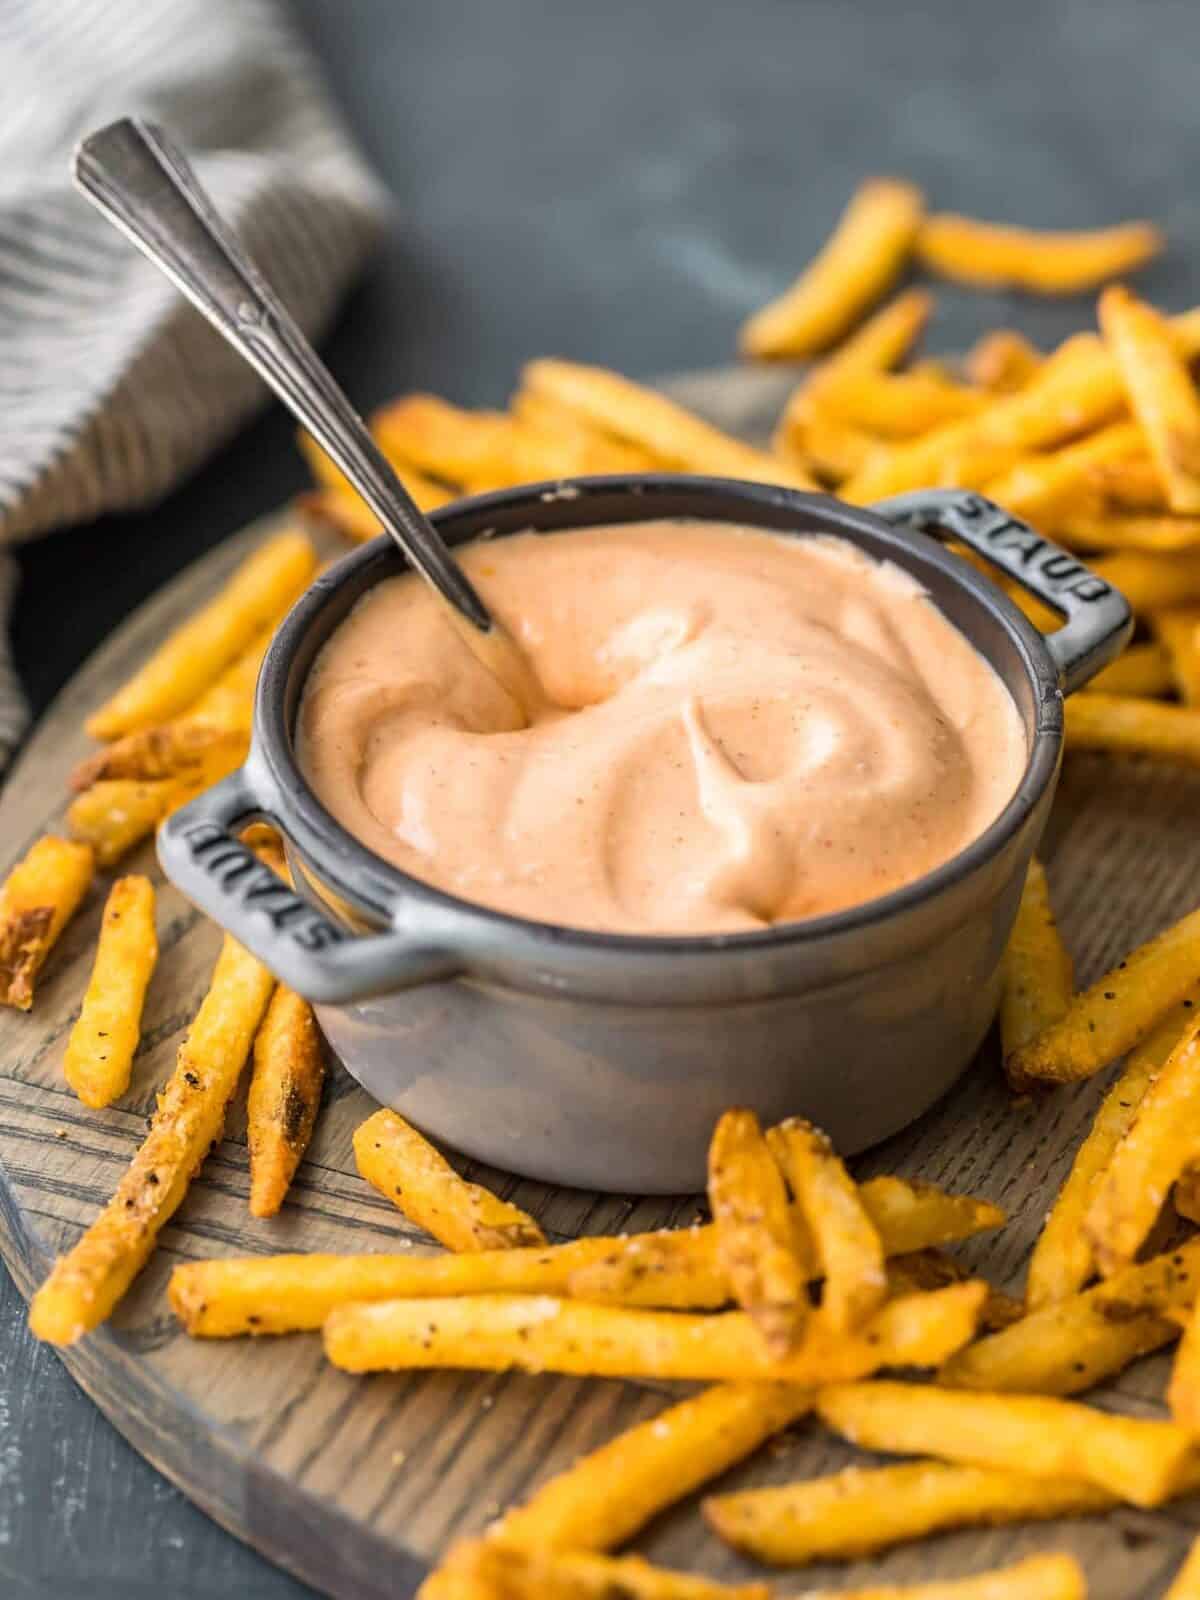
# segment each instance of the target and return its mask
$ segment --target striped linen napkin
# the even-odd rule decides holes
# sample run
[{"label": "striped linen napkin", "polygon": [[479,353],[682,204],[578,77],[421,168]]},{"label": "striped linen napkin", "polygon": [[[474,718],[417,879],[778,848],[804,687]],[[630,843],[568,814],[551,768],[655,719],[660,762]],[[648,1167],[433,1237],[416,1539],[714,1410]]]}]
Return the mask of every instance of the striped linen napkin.
[{"label": "striped linen napkin", "polygon": [[[122,115],[140,115],[162,123],[188,152],[203,183],[307,333],[318,335],[365,258],[387,212],[387,197],[363,164],[300,42],[272,0],[3,0],[0,15],[0,253],[0,545],[152,501],[166,492],[236,430],[267,396],[261,383],[155,269],[73,190],[69,172],[72,150],[82,135]],[[0,555],[0,771],[23,734],[28,715],[5,643],[14,585],[12,560]]]}]

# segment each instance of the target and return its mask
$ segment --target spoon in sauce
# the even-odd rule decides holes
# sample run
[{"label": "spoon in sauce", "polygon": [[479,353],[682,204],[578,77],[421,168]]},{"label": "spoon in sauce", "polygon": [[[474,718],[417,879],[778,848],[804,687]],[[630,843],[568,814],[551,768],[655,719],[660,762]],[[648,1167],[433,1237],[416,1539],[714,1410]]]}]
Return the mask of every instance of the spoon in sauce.
[{"label": "spoon in sauce", "polygon": [[494,617],[427,517],[412,500],[354,408],[214,206],[183,154],[158,126],[137,118],[123,118],[87,136],[75,150],[74,175],[77,186],[178,288],[267,383],[345,475],[411,564],[436,591],[461,637],[481,663],[513,695],[528,720],[546,700],[528,659],[508,630]]}]

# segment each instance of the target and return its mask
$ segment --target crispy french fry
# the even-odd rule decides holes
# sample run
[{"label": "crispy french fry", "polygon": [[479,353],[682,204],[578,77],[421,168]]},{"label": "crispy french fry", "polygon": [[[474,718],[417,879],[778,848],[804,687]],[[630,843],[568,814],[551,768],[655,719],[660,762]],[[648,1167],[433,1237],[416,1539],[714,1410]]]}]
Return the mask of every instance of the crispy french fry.
[{"label": "crispy french fry", "polygon": [[[360,539],[374,537],[380,530],[379,520],[324,451],[304,428],[297,431],[297,443],[309,466],[318,488],[314,510],[322,510],[328,498],[338,513],[356,530],[351,536]],[[456,490],[447,483],[436,481],[402,458],[392,459],[390,463],[411,496],[423,511],[434,510],[455,497]],[[389,454],[385,440],[379,439],[385,454]]]},{"label": "crispy french fry", "polygon": [[1190,1165],[1177,1181],[1172,1194],[1172,1204],[1177,1215],[1191,1222],[1200,1221],[1200,1168]]},{"label": "crispy french fry", "polygon": [[745,353],[762,357],[807,355],[832,345],[894,282],[909,256],[923,213],[923,198],[916,186],[894,179],[871,179],[860,186],[827,242],[806,270],[784,294],[751,317],[741,329],[740,346]]},{"label": "crispy french fry", "polygon": [[1066,743],[1068,750],[1087,750],[1157,758],[1190,766],[1200,765],[1200,708],[1188,707],[1127,695],[1115,695],[1090,692],[1073,698],[1066,707]]},{"label": "crispy french fry", "polygon": [[858,1190],[826,1136],[803,1119],[793,1118],[767,1131],[767,1143],[794,1196],[824,1279],[820,1316],[836,1331],[848,1332],[869,1320],[888,1293],[884,1247],[879,1233],[861,1201]]},{"label": "crispy french fry", "polygon": [[87,730],[96,739],[109,740],[165,721],[187,709],[272,619],[301,594],[316,571],[317,554],[305,534],[289,529],[271,538],[242,563],[217,597],[178,628],[120,690],[86,722]]},{"label": "crispy french fry", "polygon": [[[299,494],[293,502],[294,507],[303,517],[335,531],[353,543],[365,543],[377,537],[382,531],[381,524],[359,496],[327,488],[321,488]],[[420,508],[427,511],[437,508],[428,502],[428,497],[415,497]]]},{"label": "crispy french fry", "polygon": [[148,1133],[108,1204],[67,1255],[60,1258],[30,1304],[30,1327],[37,1338],[59,1345],[70,1344],[106,1319],[152,1253],[160,1231],[181,1204],[193,1175],[220,1134],[227,1108],[275,982],[269,973],[227,935],[208,991],[178,1053],[177,1064],[160,1097]]},{"label": "crispy french fry", "polygon": [[809,1310],[806,1267],[796,1248],[797,1224],[788,1206],[784,1181],[753,1112],[733,1108],[721,1117],[712,1136],[708,1159],[708,1196],[716,1230],[718,1259],[738,1301],[760,1332],[767,1351],[776,1358],[786,1357],[796,1344]]},{"label": "crispy french fry", "polygon": [[[888,1261],[886,1271],[889,1295],[925,1292],[972,1280],[973,1274],[965,1265],[944,1251],[929,1248],[892,1258]],[[980,1330],[990,1333],[1010,1326],[1024,1316],[1024,1305],[1013,1296],[988,1286],[988,1293],[980,1315]]]},{"label": "crispy french fry", "polygon": [[249,1210],[254,1217],[269,1217],[278,1213],[310,1139],[320,1105],[325,1073],[324,1054],[311,1006],[297,994],[280,984],[276,989],[254,1042],[252,1075],[248,1097],[248,1139],[250,1174]]},{"label": "crispy french fry", "polygon": [[1030,1556],[1011,1565],[962,1578],[919,1582],[914,1585],[888,1585],[836,1590],[808,1590],[802,1600],[1086,1600],[1087,1586],[1083,1571],[1073,1556],[1064,1553]]},{"label": "crispy french fry", "polygon": [[1166,1592],[1162,1600],[1200,1600],[1200,1539],[1195,1539],[1191,1545],[1183,1563],[1177,1572],[1170,1588]]},{"label": "crispy french fry", "polygon": [[85,895],[92,881],[94,858],[90,846],[48,835],[38,840],[10,871],[0,890],[0,1003],[28,1012],[33,1004],[35,979],[53,946]]},{"label": "crispy french fry", "polygon": [[823,380],[813,394],[823,409],[860,430],[891,440],[911,439],[954,420],[979,414],[990,403],[987,397],[954,381],[924,373],[881,373],[853,369]]},{"label": "crispy french fry", "polygon": [[937,214],[925,218],[916,241],[916,255],[929,269],[956,281],[984,287],[1012,287],[1044,295],[1075,294],[1137,269],[1159,253],[1165,243],[1160,229],[1147,222],[1134,222],[1094,231],[1045,231],[984,222],[954,214]]},{"label": "crispy french fry", "polygon": [[1170,555],[1194,553],[1200,548],[1200,517],[1162,514],[1129,515],[1081,511],[1062,515],[1051,519],[1054,537],[1069,548],[1083,552],[1122,552]]},{"label": "crispy french fry", "polygon": [[806,386],[818,389],[826,380],[838,378],[850,372],[886,372],[896,367],[915,343],[923,331],[933,307],[933,296],[924,288],[910,288],[897,295],[851,332],[809,375]]},{"label": "crispy french fry", "polygon": [[581,459],[602,461],[604,465],[588,466],[587,471],[618,472],[641,472],[653,469],[661,463],[649,450],[620,439],[592,425],[588,420],[541,395],[520,388],[510,400],[510,411],[516,419],[538,433],[567,441],[580,453]]},{"label": "crispy french fry", "polygon": [[181,719],[176,722],[126,735],[87,758],[75,768],[71,776],[71,787],[79,793],[102,781],[155,782],[162,779],[196,780],[227,752],[232,766],[241,760],[248,747],[248,734],[241,730],[229,730],[203,723]]},{"label": "crispy french fry", "polygon": [[1044,868],[1036,858],[1030,862],[1016,918],[1004,956],[1000,1022],[1003,1057],[1007,1064],[1014,1052],[1064,1015],[1074,992],[1074,966],[1057,927]]},{"label": "crispy french fry", "polygon": [[354,1151],[360,1175],[412,1220],[452,1251],[498,1250],[546,1244],[541,1229],[529,1215],[478,1185],[465,1182],[431,1144],[398,1114],[387,1109],[378,1111],[359,1126],[354,1135]]},{"label": "crispy french fry", "polygon": [[459,1367],[483,1370],[550,1371],[577,1375],[635,1376],[712,1381],[763,1379],[813,1386],[889,1366],[921,1366],[942,1361],[973,1336],[987,1287],[973,1282],[887,1302],[873,1321],[857,1335],[837,1335],[813,1318],[793,1355],[775,1362],[764,1352],[758,1329],[746,1313],[692,1314],[627,1309],[542,1296],[491,1295],[439,1300],[401,1300],[335,1308],[324,1325],[325,1352],[334,1365],[351,1372]]},{"label": "crispy french fry", "polygon": [[1138,615],[1147,616],[1160,611],[1200,600],[1200,551],[1188,551],[1172,554],[1161,554],[1130,550],[1103,557],[1090,564],[1096,573],[1125,596]]},{"label": "crispy french fry", "polygon": [[1173,682],[1170,664],[1165,650],[1155,641],[1129,646],[1121,656],[1092,680],[1087,692],[1151,698],[1170,693]]},{"label": "crispy french fry", "polygon": [[[606,1304],[681,1310],[712,1309],[727,1305],[733,1297],[729,1278],[720,1259],[716,1227],[709,1225],[687,1229],[656,1232],[609,1241],[605,1251],[575,1266],[563,1286],[570,1297]],[[805,1263],[811,1272],[816,1264],[810,1260]]]},{"label": "crispy french fry", "polygon": [[540,1486],[524,1505],[508,1512],[493,1531],[506,1542],[534,1549],[610,1550],[619,1547],[662,1510],[724,1472],[811,1409],[811,1392],[795,1386],[769,1383],[719,1384],[684,1400],[623,1433]]},{"label": "crispy french fry", "polygon": [[1153,631],[1169,655],[1174,683],[1182,700],[1191,706],[1200,703],[1200,604],[1160,612],[1152,620]]},{"label": "crispy french fry", "polygon": [[721,1539],[746,1555],[772,1566],[799,1566],[825,1560],[851,1560],[952,1528],[996,1525],[1082,1515],[1111,1509],[1119,1499],[1096,1485],[1068,1479],[1059,1482],[1033,1477],[1020,1471],[920,1460],[874,1468],[850,1467],[833,1475],[706,1498],[701,1508],[706,1522]]},{"label": "crispy french fry", "polygon": [[1167,320],[1123,286],[1115,285],[1105,290],[1099,300],[1099,319],[1103,334],[1121,375],[1132,412],[1143,426],[1149,450],[1162,475],[1170,508],[1181,513],[1200,513],[1200,398]]},{"label": "crispy french fry", "polygon": [[[1171,1008],[1181,1002],[1200,977],[1200,911],[1193,912],[1130,953],[1124,960],[1076,997],[1061,1020],[1014,1053],[1009,1069],[1021,1078],[1068,1082],[1088,1077],[1138,1043]],[[1118,707],[1136,702],[1098,695],[1089,697],[1089,703]]]},{"label": "crispy french fry", "polygon": [[1162,513],[1167,511],[1168,504],[1161,476],[1148,453],[1108,463],[1096,464],[1090,472],[1087,487],[1097,498],[1104,512]]},{"label": "crispy french fry", "polygon": [[967,354],[963,367],[968,381],[987,391],[997,394],[1015,393],[1029,382],[1041,367],[1042,355],[1021,333],[1007,329],[996,329],[980,338]]},{"label": "crispy french fry", "polygon": [[815,1396],[816,1411],[829,1427],[860,1447],[900,1454],[932,1455],[953,1461],[1020,1471],[1036,1477],[1083,1480],[1142,1507],[1158,1504],[1174,1490],[1193,1448],[1189,1434],[1172,1423],[1142,1420],[1095,1411],[1077,1402],[1040,1396],[972,1392],[883,1380],[828,1385]]},{"label": "crispy french fry", "polygon": [[143,876],[132,876],[119,879],[112,887],[104,911],[95,960],[80,1014],[70,1034],[64,1058],[64,1075],[83,1104],[97,1109],[110,1104],[127,1089],[138,1041],[145,992],[157,961],[158,949],[155,928],[155,895],[152,883]]},{"label": "crispy french fry", "polygon": [[[770,1600],[764,1583],[733,1586],[651,1565],[638,1556],[609,1557],[587,1552],[556,1550],[541,1551],[513,1545],[499,1539],[485,1539],[455,1547],[440,1570],[459,1586],[446,1591],[446,1597],[477,1600]],[[1047,1593],[1046,1600],[1059,1600]]]},{"label": "crispy french fry", "polygon": [[1200,1435],[1200,1317],[1194,1301],[1176,1355],[1167,1392],[1167,1401],[1174,1421],[1186,1429],[1194,1437]]},{"label": "crispy french fry", "polygon": [[783,458],[809,468],[834,484],[864,469],[870,459],[880,448],[879,440],[827,413],[814,398],[803,392],[798,403],[786,410],[773,439],[773,447]]},{"label": "crispy french fry", "polygon": [[954,1243],[1001,1226],[1006,1219],[1003,1210],[991,1203],[972,1196],[948,1194],[935,1186],[889,1176],[865,1180],[859,1187],[859,1196],[869,1216],[882,1237],[888,1255],[902,1255],[934,1246]]},{"label": "crispy french fry", "polygon": [[1075,509],[1097,466],[1136,457],[1145,447],[1144,435],[1138,423],[1125,420],[1109,424],[1081,440],[1045,454],[1032,455],[1021,460],[1007,473],[987,485],[987,495],[1017,515],[1041,521],[1053,517],[1064,509]]},{"label": "crispy french fry", "polygon": [[1028,1268],[1026,1303],[1031,1312],[1076,1293],[1095,1271],[1093,1252],[1083,1225],[1087,1211],[1119,1144],[1131,1128],[1146,1093],[1184,1031],[1193,1008],[1200,999],[1200,988],[1195,988],[1185,1001],[1171,1009],[1129,1056],[1124,1068],[1108,1091],[1043,1227]]}]

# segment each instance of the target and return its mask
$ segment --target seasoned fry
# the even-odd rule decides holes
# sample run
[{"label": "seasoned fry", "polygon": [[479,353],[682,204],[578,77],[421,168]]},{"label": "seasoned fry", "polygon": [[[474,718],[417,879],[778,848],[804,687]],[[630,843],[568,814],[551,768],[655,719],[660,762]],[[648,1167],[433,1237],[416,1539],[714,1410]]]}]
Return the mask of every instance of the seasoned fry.
[{"label": "seasoned fry", "polygon": [[1200,1539],[1196,1539],[1192,1544],[1182,1565],[1177,1572],[1171,1586],[1164,1596],[1162,1600],[1200,1600]]},{"label": "seasoned fry", "polygon": [[1021,333],[1006,329],[996,329],[980,338],[967,354],[963,367],[968,381],[995,394],[1014,393],[1025,386],[1039,370],[1042,362],[1042,355]]},{"label": "seasoned fry", "polygon": [[1006,1219],[1004,1211],[992,1203],[967,1195],[951,1195],[933,1185],[887,1176],[867,1180],[859,1187],[859,1196],[868,1214],[881,1236],[888,1255],[903,1255],[934,1246],[954,1243],[1003,1225]]},{"label": "seasoned fry", "polygon": [[835,484],[865,468],[869,460],[881,447],[878,440],[831,415],[811,396],[803,392],[798,401],[789,405],[773,438],[773,449],[785,459],[811,469]]},{"label": "seasoned fry", "polygon": [[763,1379],[813,1386],[891,1366],[925,1366],[942,1361],[972,1337],[987,1290],[974,1282],[888,1301],[873,1321],[857,1335],[838,1335],[813,1318],[793,1355],[775,1362],[764,1352],[758,1330],[746,1313],[694,1314],[627,1309],[542,1296],[492,1295],[436,1300],[401,1300],[335,1308],[324,1325],[325,1353],[336,1366],[351,1372],[459,1367],[483,1370],[549,1371],[576,1375],[649,1377],[704,1381]]},{"label": "seasoned fry", "polygon": [[242,563],[217,597],[178,628],[121,689],[86,722],[87,731],[97,739],[107,740],[164,722],[188,708],[271,620],[300,595],[312,578],[318,559],[308,537],[289,529],[271,538]]},{"label": "seasoned fry", "polygon": [[[323,507],[327,498],[355,529],[373,528],[372,532],[354,533],[355,538],[370,538],[380,531],[379,519],[317,443],[303,428],[296,435],[298,445],[312,472],[319,490],[313,498]],[[455,497],[455,489],[424,474],[402,458],[393,459],[389,456],[389,463],[421,510],[432,511]],[[385,454],[389,454],[385,441],[379,439]]]},{"label": "seasoned fry", "polygon": [[622,440],[594,426],[579,414],[553,402],[544,396],[520,388],[510,401],[511,415],[537,433],[564,440],[580,453],[580,459],[602,460],[604,465],[588,466],[587,471],[620,472],[639,472],[651,470],[662,464],[649,450]]},{"label": "seasoned fry", "polygon": [[1155,757],[1191,766],[1200,765],[1200,708],[1186,707],[1138,697],[1089,692],[1072,698],[1066,707],[1066,748]]},{"label": "seasoned fry", "polygon": [[[931,1248],[891,1258],[886,1269],[888,1293],[894,1295],[928,1291],[971,1280],[973,1275],[966,1266],[944,1251]],[[1024,1306],[1014,1297],[988,1285],[988,1293],[980,1315],[980,1330],[989,1333],[1008,1327],[1024,1316]]]},{"label": "seasoned fry", "polygon": [[1120,515],[1079,511],[1052,518],[1053,535],[1062,543],[1080,552],[1125,552],[1169,555],[1184,554],[1200,549],[1200,517],[1168,515]]},{"label": "seasoned fry", "polygon": [[1200,601],[1200,551],[1190,551],[1173,554],[1154,554],[1131,550],[1104,557],[1092,563],[1094,572],[1123,594],[1138,615],[1147,616],[1172,607]]},{"label": "seasoned fry", "polygon": [[[733,1586],[653,1566],[636,1556],[614,1558],[586,1552],[558,1550],[541,1551],[512,1545],[498,1539],[485,1539],[455,1547],[440,1571],[460,1585],[444,1593],[474,1600],[770,1600],[764,1583]],[[1044,1600],[1059,1600],[1048,1592]]]},{"label": "seasoned fry", "polygon": [[[1007,1064],[1015,1051],[1064,1016],[1074,992],[1074,967],[1057,927],[1044,868],[1036,858],[1030,862],[1016,918],[1004,955],[1000,1023],[1003,1057]],[[1013,1087],[1025,1087],[1021,1082],[1014,1080]]]},{"label": "seasoned fry", "polygon": [[828,381],[852,372],[886,372],[897,366],[922,334],[933,307],[933,296],[924,288],[911,288],[899,294],[852,331],[810,375],[806,387],[816,389]]},{"label": "seasoned fry", "polygon": [[70,1034],[64,1058],[64,1076],[81,1101],[92,1108],[102,1108],[118,1098],[128,1088],[134,1054],[137,1048],[145,992],[157,961],[158,949],[155,928],[155,895],[152,883],[143,876],[120,878],[112,887],[104,911],[95,960],[80,1014]]},{"label": "seasoned fry", "polygon": [[1121,376],[1132,412],[1143,426],[1149,451],[1161,473],[1171,509],[1184,513],[1200,513],[1200,398],[1167,320],[1123,286],[1113,285],[1099,297],[1099,322]]},{"label": "seasoned fry", "polygon": [[979,414],[989,403],[988,398],[967,387],[927,373],[885,373],[851,370],[821,380],[812,397],[826,411],[858,429],[888,440],[911,439],[954,420]]},{"label": "seasoned fry", "polygon": [[1167,1400],[1173,1419],[1193,1436],[1200,1435],[1200,1315],[1193,1300],[1192,1309],[1183,1330],[1183,1335],[1176,1356],[1167,1393]]},{"label": "seasoned fry", "polygon": [[1101,508],[1106,512],[1164,513],[1169,508],[1161,477],[1155,464],[1148,454],[1143,452],[1137,456],[1094,466],[1089,476],[1088,487],[1099,500]]},{"label": "seasoned fry", "polygon": [[1200,1168],[1189,1166],[1177,1181],[1172,1196],[1173,1207],[1178,1216],[1193,1222],[1200,1220]]},{"label": "seasoned fry", "polygon": [[1095,676],[1086,692],[1098,692],[1107,694],[1151,698],[1169,693],[1173,683],[1170,664],[1165,650],[1154,641],[1129,646],[1116,661]]},{"label": "seasoned fry", "polygon": [[[1138,948],[1074,1000],[1062,1019],[1013,1054],[1009,1069],[1020,1077],[1068,1082],[1088,1077],[1138,1043],[1170,1008],[1180,1003],[1200,977],[1200,912],[1196,910]],[[1087,697],[1088,706],[1117,707],[1142,703],[1098,695]]]},{"label": "seasoned fry", "polygon": [[1083,1480],[1140,1506],[1157,1505],[1173,1491],[1191,1453],[1190,1435],[1174,1424],[1106,1414],[1068,1400],[1018,1394],[978,1393],[890,1381],[877,1380],[827,1386],[815,1398],[816,1411],[829,1427],[862,1448],[901,1454],[933,1455],[947,1460],[1019,1471],[1035,1477]]},{"label": "seasoned fry", "polygon": [[126,735],[87,758],[74,769],[70,781],[73,790],[80,793],[98,782],[111,780],[143,782],[172,778],[195,781],[213,762],[228,752],[232,765],[242,759],[248,747],[248,732],[240,730],[229,730],[188,719]]},{"label": "seasoned fry", "polygon": [[1195,987],[1183,1002],[1167,1013],[1128,1058],[1124,1068],[1107,1093],[1048,1216],[1029,1265],[1025,1303],[1031,1312],[1079,1291],[1096,1269],[1092,1249],[1083,1225],[1088,1210],[1116,1150],[1132,1126],[1145,1095],[1179,1039],[1200,996],[1200,987]]},{"label": "seasoned fry", "polygon": [[837,1331],[850,1332],[874,1315],[888,1292],[884,1248],[880,1235],[863,1205],[856,1186],[824,1134],[802,1119],[793,1118],[767,1131],[767,1144],[778,1166],[787,1179],[814,1250],[824,1282],[820,1311],[821,1318]]},{"label": "seasoned fry", "polygon": [[983,222],[955,214],[938,214],[926,218],[916,239],[916,255],[925,266],[949,279],[977,286],[1017,288],[1044,295],[1075,294],[1137,269],[1162,251],[1164,240],[1160,229],[1147,222],[1133,222],[1105,229],[1055,232]]},{"label": "seasoned fry", "polygon": [[59,1345],[70,1344],[106,1319],[150,1256],[160,1231],[181,1204],[193,1175],[220,1134],[227,1105],[236,1087],[256,1029],[266,1009],[275,982],[267,971],[227,935],[208,991],[180,1049],[173,1074],[161,1094],[148,1133],[108,1204],[67,1255],[60,1258],[30,1304],[30,1327],[37,1338]]},{"label": "seasoned fry", "polygon": [[806,1268],[796,1249],[796,1221],[790,1213],[783,1179],[753,1112],[734,1109],[721,1116],[713,1135],[708,1156],[708,1196],[716,1230],[718,1258],[736,1298],[760,1332],[767,1351],[776,1358],[784,1358],[793,1350],[809,1311]]},{"label": "seasoned fry", "polygon": [[253,1070],[248,1097],[248,1141],[250,1172],[249,1210],[255,1218],[277,1215],[310,1139],[320,1105],[325,1073],[324,1055],[312,1008],[298,995],[282,985],[278,986],[253,1044]]},{"label": "seasoned fry", "polygon": [[621,1434],[542,1485],[525,1505],[508,1512],[494,1531],[504,1542],[532,1549],[612,1550],[624,1543],[657,1514],[754,1452],[762,1443],[811,1410],[811,1392],[795,1386],[769,1383],[720,1384],[686,1399]]},{"label": "seasoned fry", "polygon": [[718,430],[658,392],[643,387],[607,369],[542,358],[529,363],[524,370],[523,383],[535,395],[578,414],[591,425],[644,448],[670,469],[721,475],[783,485],[799,489],[812,489],[815,483],[807,473]]},{"label": "seasoned fry", "polygon": [[745,353],[762,357],[807,355],[825,348],[839,339],[896,280],[910,253],[923,213],[923,196],[913,185],[894,179],[870,179],[859,187],[828,241],[806,270],[784,294],[751,317],[741,329],[740,346]]},{"label": "seasoned fry", "polygon": [[1174,682],[1181,698],[1190,705],[1200,704],[1200,606],[1192,605],[1159,613],[1153,620],[1153,628],[1160,642],[1169,654]]},{"label": "seasoned fry", "polygon": [[987,494],[1016,515],[1040,521],[1054,517],[1063,511],[1076,509],[1086,491],[1096,467],[1136,457],[1146,448],[1140,425],[1130,421],[1118,421],[1100,429],[1081,440],[1045,454],[1032,455],[1021,460],[1007,473],[987,485]]},{"label": "seasoned fry", "polygon": [[41,837],[10,871],[0,890],[0,1002],[26,1012],[32,1008],[35,979],[57,939],[85,896],[93,876],[93,853],[89,846],[52,836]]},{"label": "seasoned fry", "polygon": [[[606,1251],[576,1266],[563,1286],[571,1297],[600,1303],[677,1310],[712,1309],[727,1305],[733,1297],[730,1281],[719,1256],[717,1229],[712,1225],[638,1235],[609,1241]],[[816,1265],[809,1259],[805,1264],[810,1273]]]},{"label": "seasoned fry", "polygon": [[354,1135],[354,1152],[361,1176],[448,1249],[459,1251],[499,1250],[546,1244],[538,1223],[517,1207],[462,1179],[429,1142],[394,1111],[380,1110],[359,1126]]}]

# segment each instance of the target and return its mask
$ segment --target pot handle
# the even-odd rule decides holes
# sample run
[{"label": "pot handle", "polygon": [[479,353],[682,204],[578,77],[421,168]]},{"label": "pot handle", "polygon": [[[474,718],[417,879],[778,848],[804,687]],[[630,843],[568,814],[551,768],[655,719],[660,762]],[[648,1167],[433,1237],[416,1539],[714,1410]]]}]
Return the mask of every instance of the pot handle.
[{"label": "pot handle", "polygon": [[158,857],[168,878],[267,967],[281,981],[312,1002],[342,1004],[453,975],[460,965],[449,951],[424,944],[413,932],[398,929],[356,936],[301,897],[237,837],[237,831],[265,815],[247,769],[242,767],[171,815],[160,828],[157,840]]},{"label": "pot handle", "polygon": [[983,496],[971,491],[939,489],[902,494],[876,503],[870,509],[892,523],[941,538],[957,538],[1067,620],[1061,628],[1045,636],[1045,645],[1056,667],[1063,694],[1070,695],[1121,653],[1133,630],[1132,610],[1124,597],[1070,553],[1038,534],[1033,528]]}]

